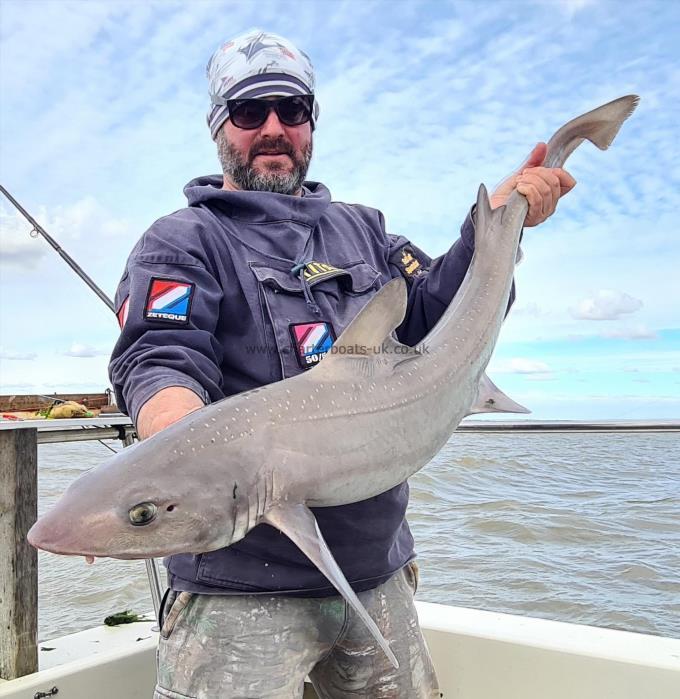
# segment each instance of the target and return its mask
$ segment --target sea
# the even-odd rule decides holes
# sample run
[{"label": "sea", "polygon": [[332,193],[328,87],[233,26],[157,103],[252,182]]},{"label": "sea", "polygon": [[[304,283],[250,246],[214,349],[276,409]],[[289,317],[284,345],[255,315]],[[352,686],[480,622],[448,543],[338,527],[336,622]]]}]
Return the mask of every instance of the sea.
[{"label": "sea", "polygon": [[[417,600],[680,638],[680,433],[616,432],[605,433],[457,432],[428,466],[410,479],[411,495],[408,517],[416,541],[420,578]],[[41,641],[101,624],[106,616],[126,609],[142,614],[153,609],[144,562],[98,559],[90,566],[83,559],[39,553],[39,637]],[[50,444],[39,446],[39,511],[43,512],[77,476],[107,459],[121,443],[110,441]]]}]

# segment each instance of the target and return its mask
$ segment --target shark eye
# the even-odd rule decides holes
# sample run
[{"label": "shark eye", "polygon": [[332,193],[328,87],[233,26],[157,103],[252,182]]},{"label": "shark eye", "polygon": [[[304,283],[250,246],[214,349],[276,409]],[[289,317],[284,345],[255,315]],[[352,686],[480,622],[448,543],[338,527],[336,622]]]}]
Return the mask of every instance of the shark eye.
[{"label": "shark eye", "polygon": [[155,519],[157,513],[157,509],[156,505],[150,502],[144,502],[136,505],[131,508],[128,513],[130,521],[133,525],[138,526],[146,525]]}]

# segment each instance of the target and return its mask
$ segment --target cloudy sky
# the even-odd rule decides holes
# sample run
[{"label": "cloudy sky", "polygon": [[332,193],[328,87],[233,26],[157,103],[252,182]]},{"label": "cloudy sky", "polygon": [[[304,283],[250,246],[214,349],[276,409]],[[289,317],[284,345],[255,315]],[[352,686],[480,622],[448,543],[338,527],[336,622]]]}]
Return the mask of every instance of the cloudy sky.
[{"label": "cloudy sky", "polygon": [[[135,239],[157,218],[184,205],[182,186],[196,175],[218,172],[217,159],[204,121],[207,104],[205,65],[213,50],[226,38],[256,25],[288,36],[311,56],[316,68],[321,111],[310,178],[326,183],[335,199],[375,206],[384,212],[391,232],[402,234],[434,256],[450,246],[481,182],[492,187],[520,164],[537,141],[546,139],[566,120],[623,94],[639,93],[641,104],[607,153],[586,144],[567,163],[578,184],[549,222],[524,234],[525,259],[517,271],[518,301],[503,330],[489,372],[498,385],[541,418],[680,418],[680,154],[676,123],[680,107],[680,70],[677,59],[678,6],[671,2],[606,2],[599,0],[501,0],[482,2],[253,2],[129,2],[2,0],[0,7],[0,182],[32,213],[111,297]],[[43,240],[31,238],[29,226],[4,199],[0,204],[2,235],[0,358],[2,393],[103,390],[108,384],[106,364],[118,330],[114,317]]]}]

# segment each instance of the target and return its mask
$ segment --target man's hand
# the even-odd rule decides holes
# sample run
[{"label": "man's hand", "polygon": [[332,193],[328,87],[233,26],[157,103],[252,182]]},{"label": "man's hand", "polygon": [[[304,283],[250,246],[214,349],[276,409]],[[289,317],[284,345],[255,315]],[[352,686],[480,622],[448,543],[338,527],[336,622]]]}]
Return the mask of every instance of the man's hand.
[{"label": "man's hand", "polygon": [[575,186],[576,182],[568,172],[560,168],[549,168],[541,167],[547,152],[547,145],[539,142],[534,148],[525,163],[520,167],[518,171],[502,182],[490,197],[491,208],[496,208],[505,204],[511,194],[515,189],[526,197],[529,207],[524,226],[529,227],[535,226],[543,222],[555,212],[559,198],[567,193]]},{"label": "man's hand", "polygon": [[195,392],[184,387],[172,386],[161,390],[144,403],[137,416],[137,432],[140,439],[146,439],[193,411],[203,407],[204,403]]}]

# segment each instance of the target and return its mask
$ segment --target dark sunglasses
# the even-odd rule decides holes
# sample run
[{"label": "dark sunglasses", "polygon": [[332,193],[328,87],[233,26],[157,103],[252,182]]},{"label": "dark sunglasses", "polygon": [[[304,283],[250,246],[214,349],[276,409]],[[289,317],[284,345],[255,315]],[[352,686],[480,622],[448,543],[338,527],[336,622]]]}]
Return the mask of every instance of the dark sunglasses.
[{"label": "dark sunglasses", "polygon": [[299,95],[278,98],[273,100],[263,99],[239,99],[227,101],[230,119],[234,125],[242,129],[256,129],[263,125],[267,119],[271,110],[275,111],[280,121],[287,126],[297,126],[307,122],[311,119],[314,95]]}]

